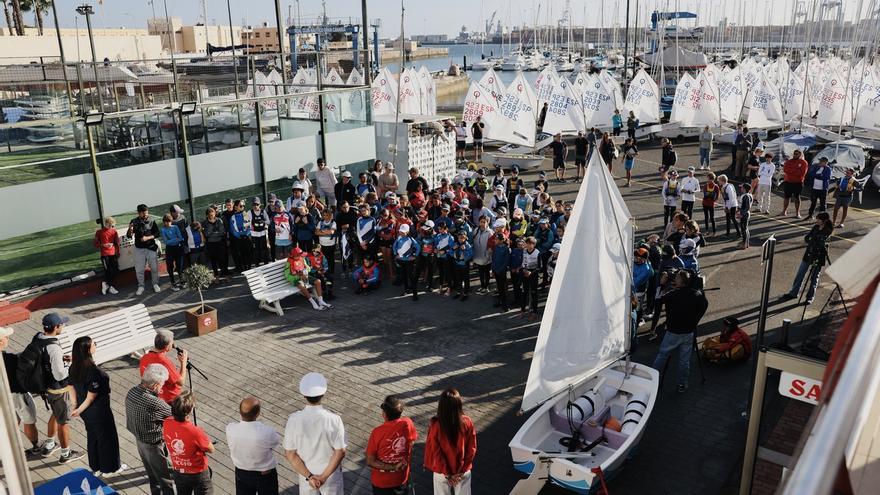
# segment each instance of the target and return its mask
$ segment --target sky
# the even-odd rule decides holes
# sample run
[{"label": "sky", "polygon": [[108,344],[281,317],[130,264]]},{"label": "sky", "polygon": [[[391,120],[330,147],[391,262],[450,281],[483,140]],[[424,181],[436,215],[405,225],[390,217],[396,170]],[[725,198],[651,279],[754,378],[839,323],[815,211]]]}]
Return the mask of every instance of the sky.
[{"label": "sky", "polygon": [[[455,37],[464,24],[472,32],[483,30],[486,20],[497,10],[496,18],[507,26],[534,25],[536,16],[540,24],[555,24],[562,16],[566,3],[570,5],[572,23],[579,26],[585,22],[588,27],[624,25],[626,0],[429,0],[403,0],[405,11],[405,34],[446,34]],[[725,15],[732,23],[749,25],[790,24],[796,3],[801,3],[811,17],[813,5],[820,0],[631,0],[631,22],[635,23],[635,4],[639,4],[640,12],[638,23],[644,27],[652,10],[696,12],[700,20],[679,21],[682,26],[714,24]],[[163,0],[125,0],[89,0],[95,8],[94,26],[105,28],[123,27],[146,28],[146,20],[155,13],[160,17],[164,15]],[[264,22],[275,25],[274,0],[229,0],[234,25],[260,25]],[[401,0],[367,0],[369,19],[381,19],[380,37],[395,38],[400,34]],[[286,24],[289,12],[296,20],[298,11],[304,20],[315,19],[322,13],[322,0],[281,0],[282,22]],[[202,0],[167,0],[168,15],[182,18],[185,25],[202,22]],[[326,0],[327,17],[359,20],[361,16],[361,0]],[[206,0],[208,24],[228,24],[226,0]],[[84,0],[56,0],[62,27],[74,27],[75,7]],[[845,19],[866,17],[869,0],[843,0]],[[25,13],[25,23],[33,23],[33,15]],[[50,15],[46,23],[52,23]],[[862,14],[858,14],[860,3]]]}]

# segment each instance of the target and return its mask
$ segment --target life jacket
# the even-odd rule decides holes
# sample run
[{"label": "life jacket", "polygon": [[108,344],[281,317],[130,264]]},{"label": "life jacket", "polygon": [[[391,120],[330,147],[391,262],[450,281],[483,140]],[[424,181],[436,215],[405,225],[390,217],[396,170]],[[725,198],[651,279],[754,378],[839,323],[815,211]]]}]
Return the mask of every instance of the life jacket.
[{"label": "life jacket", "polygon": [[251,230],[255,232],[264,232],[267,228],[266,215],[262,209],[259,214],[252,210],[250,215],[251,223]]},{"label": "life jacket", "polygon": [[704,192],[704,198],[713,201],[717,199],[718,194],[717,187],[713,181],[709,181],[706,185]]},{"label": "life jacket", "polygon": [[678,181],[673,180],[669,180],[668,182],[667,180],[667,196],[678,196]]}]

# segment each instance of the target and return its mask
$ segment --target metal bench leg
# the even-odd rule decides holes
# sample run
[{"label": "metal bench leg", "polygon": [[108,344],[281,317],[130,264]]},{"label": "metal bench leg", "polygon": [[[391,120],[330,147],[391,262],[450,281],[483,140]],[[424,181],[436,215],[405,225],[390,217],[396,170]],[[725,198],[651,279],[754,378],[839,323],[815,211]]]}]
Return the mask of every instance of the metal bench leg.
[{"label": "metal bench leg", "polygon": [[283,316],[284,314],[283,310],[280,304],[280,300],[276,300],[274,304],[275,312],[278,316]]},{"label": "metal bench leg", "polygon": [[272,305],[268,304],[265,300],[261,300],[259,304],[259,308],[276,314],[283,315],[283,311],[281,310],[279,301],[277,301]]}]

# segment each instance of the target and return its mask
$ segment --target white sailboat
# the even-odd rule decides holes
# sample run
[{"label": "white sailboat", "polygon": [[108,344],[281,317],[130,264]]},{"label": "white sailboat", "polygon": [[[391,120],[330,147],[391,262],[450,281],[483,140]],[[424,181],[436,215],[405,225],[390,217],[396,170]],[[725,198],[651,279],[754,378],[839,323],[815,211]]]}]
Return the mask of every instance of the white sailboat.
[{"label": "white sailboat", "polygon": [[[659,373],[650,367],[627,361],[631,320],[630,296],[632,279],[633,220],[610,173],[598,154],[593,153],[575,203],[575,210],[567,226],[536,344],[522,403],[522,411],[537,409],[516,434],[509,445],[515,468],[530,476],[517,484],[512,494],[537,494],[547,482],[576,493],[587,494],[598,485],[598,469],[607,477],[618,470],[642,436],[655,404],[659,380]],[[619,432],[609,421],[613,416],[622,425]]]}]

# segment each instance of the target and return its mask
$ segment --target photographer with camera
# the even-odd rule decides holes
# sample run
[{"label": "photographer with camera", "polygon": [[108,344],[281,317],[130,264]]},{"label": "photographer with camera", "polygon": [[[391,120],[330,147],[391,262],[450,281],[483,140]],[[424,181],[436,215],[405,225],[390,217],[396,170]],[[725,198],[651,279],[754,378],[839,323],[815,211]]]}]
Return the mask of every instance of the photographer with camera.
[{"label": "photographer with camera", "polygon": [[687,391],[690,360],[694,345],[695,331],[699,322],[704,315],[708,307],[708,302],[703,292],[692,287],[692,275],[686,270],[677,270],[674,275],[672,290],[661,296],[660,301],[666,306],[667,320],[667,329],[652,367],[661,371],[667,360],[675,350],[678,354],[678,382],[677,392],[682,393]]},{"label": "photographer with camera", "polygon": [[[185,373],[188,361],[188,351],[174,347],[174,336],[172,332],[167,330],[157,330],[154,340],[154,348],[147,352],[140,360],[139,369],[141,376],[150,364],[160,364],[168,370],[168,376],[159,393],[159,398],[170,404],[181,393],[182,387],[185,383]],[[177,353],[178,367],[174,364],[167,354],[175,349]]]}]

